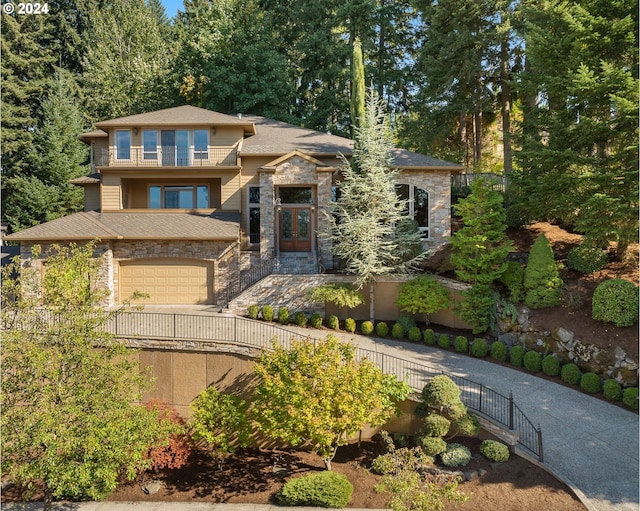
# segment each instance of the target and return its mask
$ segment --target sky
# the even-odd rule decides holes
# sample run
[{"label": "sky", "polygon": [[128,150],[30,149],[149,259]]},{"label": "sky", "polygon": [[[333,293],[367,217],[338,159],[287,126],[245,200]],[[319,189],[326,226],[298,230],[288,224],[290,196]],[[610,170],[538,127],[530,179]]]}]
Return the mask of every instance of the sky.
[{"label": "sky", "polygon": [[162,0],[162,4],[164,5],[167,15],[170,19],[174,18],[178,10],[179,9],[184,10],[183,0]]}]

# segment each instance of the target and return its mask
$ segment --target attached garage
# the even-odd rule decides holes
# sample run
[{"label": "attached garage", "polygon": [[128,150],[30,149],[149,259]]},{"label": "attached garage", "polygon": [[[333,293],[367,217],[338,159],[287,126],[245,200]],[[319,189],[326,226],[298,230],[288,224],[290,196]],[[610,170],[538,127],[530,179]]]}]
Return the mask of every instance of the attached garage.
[{"label": "attached garage", "polygon": [[151,304],[214,304],[213,279],[213,263],[209,261],[189,260],[164,260],[152,260],[121,262],[119,266],[119,292],[120,302],[128,298],[136,291],[148,294],[149,298],[135,301],[132,303]]}]

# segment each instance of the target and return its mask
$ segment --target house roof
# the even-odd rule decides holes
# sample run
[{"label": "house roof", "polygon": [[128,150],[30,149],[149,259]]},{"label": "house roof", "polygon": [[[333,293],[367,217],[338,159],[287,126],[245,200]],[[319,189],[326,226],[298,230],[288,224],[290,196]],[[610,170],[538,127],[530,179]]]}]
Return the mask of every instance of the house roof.
[{"label": "house roof", "polygon": [[129,240],[139,239],[194,240],[237,240],[239,233],[240,213],[214,213],[210,214],[184,213],[130,213],[118,212],[100,213],[93,211],[76,213],[8,235],[4,239],[14,241],[65,240],[118,239]]},{"label": "house roof", "polygon": [[100,183],[100,175],[97,173],[92,173],[91,175],[83,176],[70,180],[71,184],[79,185],[98,184]]}]

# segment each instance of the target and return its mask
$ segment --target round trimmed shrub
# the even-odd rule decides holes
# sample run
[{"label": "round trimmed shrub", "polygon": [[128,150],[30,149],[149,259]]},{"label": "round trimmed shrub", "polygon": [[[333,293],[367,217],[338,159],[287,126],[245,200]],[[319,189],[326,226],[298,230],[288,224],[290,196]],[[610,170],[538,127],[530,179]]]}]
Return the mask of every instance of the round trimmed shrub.
[{"label": "round trimmed shrub", "polygon": [[461,444],[452,443],[447,445],[447,448],[445,452],[441,453],[441,459],[444,465],[451,467],[466,466],[471,459],[471,453],[469,449]]},{"label": "round trimmed shrub", "polygon": [[387,336],[389,332],[389,328],[386,322],[380,322],[376,324],[376,332],[377,336],[381,337],[385,337]]},{"label": "round trimmed shrub", "polygon": [[486,440],[481,443],[479,450],[482,455],[486,457],[489,461],[496,462],[504,462],[508,460],[510,454],[508,446],[500,442],[493,440]]},{"label": "round trimmed shrub", "polygon": [[465,415],[453,421],[447,436],[456,436],[475,437],[479,434],[481,427],[479,420],[473,413],[467,412]]},{"label": "round trimmed shrub", "polygon": [[260,308],[259,306],[254,304],[255,305],[250,305],[248,308],[248,316],[249,318],[254,320],[258,319]]},{"label": "round trimmed shrub", "polygon": [[600,392],[601,388],[601,382],[600,377],[596,374],[592,372],[588,372],[583,374],[580,380],[580,388],[586,392],[594,394]]},{"label": "round trimmed shrub", "polygon": [[405,330],[403,325],[397,322],[392,326],[392,328],[391,333],[393,338],[398,339],[402,339],[404,336]]},{"label": "round trimmed shrub", "polygon": [[639,406],[639,402],[638,398],[639,394],[639,390],[638,387],[630,387],[625,389],[624,388],[622,399],[623,403],[629,408],[634,410],[638,410]]},{"label": "round trimmed shrub", "polygon": [[612,401],[620,401],[623,396],[623,392],[622,387],[618,381],[614,379],[607,379],[603,385],[603,394],[606,399]]},{"label": "round trimmed shrub", "polygon": [[290,312],[288,308],[286,307],[280,307],[278,310],[278,322],[283,325],[288,325],[290,320]]},{"label": "round trimmed shrub", "polygon": [[602,282],[596,288],[593,294],[592,301],[592,317],[594,320],[614,323],[615,326],[620,327],[632,326],[638,320],[639,294],[638,286],[628,281],[620,279],[611,279]]},{"label": "round trimmed shrub", "polygon": [[448,335],[444,334],[440,334],[438,337],[438,344],[441,348],[445,349],[449,349],[451,345],[450,339]]},{"label": "round trimmed shrub", "polygon": [[507,361],[508,353],[507,347],[505,343],[501,341],[496,341],[492,343],[490,353],[491,358],[503,362]]},{"label": "round trimmed shrub", "polygon": [[447,448],[447,443],[443,438],[439,437],[422,437],[420,440],[420,444],[424,453],[429,456],[434,457],[437,455],[445,452]]},{"label": "round trimmed shrub", "polygon": [[436,342],[436,336],[434,330],[430,329],[426,329],[423,333],[423,339],[425,343],[426,344],[430,346],[435,346]]},{"label": "round trimmed shrub", "polygon": [[374,326],[372,322],[367,320],[368,321],[364,321],[361,325],[361,331],[363,335],[371,335],[374,331]]},{"label": "round trimmed shrub", "polygon": [[555,356],[551,354],[545,356],[542,360],[541,367],[544,374],[548,376],[558,376],[560,373],[560,363],[559,359]]},{"label": "round trimmed shrub", "polygon": [[353,491],[353,486],[345,476],[331,471],[323,471],[302,476],[288,481],[277,494],[278,502],[283,505],[292,506],[313,506],[331,508],[343,508],[347,506]]},{"label": "round trimmed shrub", "polygon": [[356,332],[356,321],[352,318],[346,318],[345,320],[344,327],[345,331],[352,333]]},{"label": "round trimmed shrub", "polygon": [[424,419],[424,423],[421,432],[428,437],[442,437],[446,435],[449,430],[451,423],[448,419],[440,415],[436,414],[431,414]]},{"label": "round trimmed shrub", "polygon": [[333,330],[338,330],[339,328],[339,321],[338,317],[334,315],[330,315],[327,319],[327,327]]},{"label": "round trimmed shrub", "polygon": [[531,372],[539,372],[541,369],[541,363],[542,359],[541,354],[535,351],[527,351],[523,358],[523,362],[525,369]]},{"label": "round trimmed shrub", "polygon": [[516,345],[511,348],[509,352],[509,359],[511,364],[517,367],[522,367],[524,362],[525,348],[519,345]]},{"label": "round trimmed shrub", "polygon": [[436,408],[445,408],[449,407],[453,404],[457,404],[460,400],[461,390],[458,386],[452,379],[445,375],[437,375],[430,379],[423,388],[421,394],[423,401],[429,406]]},{"label": "round trimmed shrub", "polygon": [[468,340],[465,336],[456,336],[453,343],[455,351],[459,353],[468,353],[469,349],[469,345]]},{"label": "round trimmed shrub", "polygon": [[408,332],[408,337],[409,341],[414,342],[419,342],[422,338],[422,333],[419,327],[415,326],[416,327],[411,327]]},{"label": "round trimmed shrub", "polygon": [[472,342],[470,351],[472,356],[479,358],[487,357],[488,352],[488,346],[487,341],[483,338],[477,338]]},{"label": "round trimmed shrub", "polygon": [[570,384],[575,385],[579,384],[582,376],[582,374],[579,368],[575,363],[569,363],[562,366],[560,374],[562,380],[566,383]]},{"label": "round trimmed shrub", "polygon": [[308,318],[306,314],[302,311],[298,311],[294,316],[294,322],[297,326],[304,327],[306,326],[308,322]]},{"label": "round trimmed shrub", "polygon": [[274,315],[274,310],[272,306],[268,305],[264,305],[261,309],[261,315],[264,320],[269,322],[273,321]]},{"label": "round trimmed shrub", "polygon": [[323,318],[321,314],[316,312],[313,312],[309,319],[309,323],[312,327],[317,329],[321,328],[323,322]]},{"label": "round trimmed shrub", "polygon": [[608,261],[607,253],[603,250],[598,248],[586,245],[580,245],[573,248],[568,252],[567,259],[567,266],[571,269],[586,274],[592,273],[605,267]]},{"label": "round trimmed shrub", "polygon": [[396,322],[402,325],[405,334],[408,333],[409,329],[416,326],[416,322],[413,316],[409,314],[401,314],[398,318]]}]

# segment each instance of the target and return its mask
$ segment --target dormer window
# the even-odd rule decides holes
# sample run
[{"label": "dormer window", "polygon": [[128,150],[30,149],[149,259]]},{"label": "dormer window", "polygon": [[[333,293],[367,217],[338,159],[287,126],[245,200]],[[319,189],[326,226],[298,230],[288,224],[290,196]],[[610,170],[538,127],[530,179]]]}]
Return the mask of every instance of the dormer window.
[{"label": "dormer window", "polygon": [[131,131],[127,130],[116,130],[115,134],[116,152],[116,159],[121,160],[131,160]]}]

